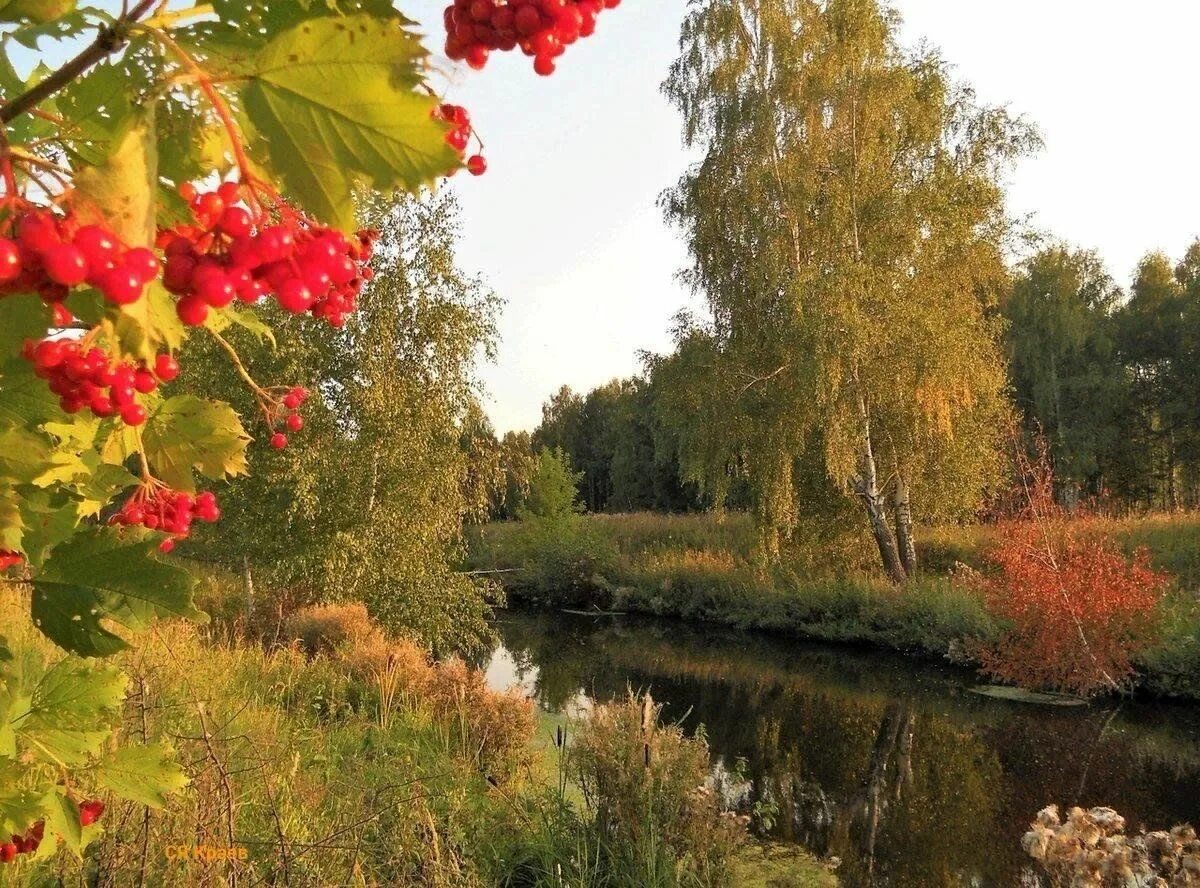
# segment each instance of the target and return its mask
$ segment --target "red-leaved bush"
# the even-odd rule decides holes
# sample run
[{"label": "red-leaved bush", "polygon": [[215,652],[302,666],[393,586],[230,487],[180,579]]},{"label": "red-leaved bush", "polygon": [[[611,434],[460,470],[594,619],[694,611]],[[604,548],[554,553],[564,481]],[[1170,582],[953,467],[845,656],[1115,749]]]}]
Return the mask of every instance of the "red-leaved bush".
[{"label": "red-leaved bush", "polygon": [[1129,559],[1087,515],[1070,514],[1055,503],[1050,471],[1024,461],[1022,490],[1024,506],[997,524],[998,541],[987,557],[993,569],[975,577],[990,611],[1008,626],[1000,639],[977,652],[985,674],[1028,688],[1056,689],[1085,695],[1124,687],[1134,673],[1133,657],[1154,639],[1156,607],[1170,579],[1149,567],[1147,551],[1141,549]]}]

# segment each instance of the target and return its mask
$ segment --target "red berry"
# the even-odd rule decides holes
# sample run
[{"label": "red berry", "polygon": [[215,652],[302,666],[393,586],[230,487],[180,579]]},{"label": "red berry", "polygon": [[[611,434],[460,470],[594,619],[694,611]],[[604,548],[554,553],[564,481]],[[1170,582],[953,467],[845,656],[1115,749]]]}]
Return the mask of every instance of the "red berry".
[{"label": "red berry", "polygon": [[43,257],[46,274],[56,283],[70,287],[78,285],[86,279],[88,272],[88,263],[82,250],[72,244],[59,244],[46,252]]},{"label": "red berry", "polygon": [[176,541],[172,538],[167,538],[160,543],[158,549],[162,554],[169,554],[175,549]]},{"label": "red berry", "polygon": [[288,440],[287,436],[281,433],[275,433],[270,440],[270,446],[276,450],[281,450],[286,448],[288,444]]},{"label": "red berry", "polygon": [[19,247],[15,242],[7,238],[0,238],[0,283],[10,282],[20,276],[22,269],[22,265]]},{"label": "red berry", "polygon": [[123,405],[120,410],[120,414],[123,422],[128,425],[133,426],[139,426],[145,423],[148,417],[146,409],[142,405],[135,403]]},{"label": "red berry", "polygon": [[12,862],[17,855],[18,851],[16,844],[11,841],[0,845],[0,863],[7,864]]},{"label": "red berry", "polygon": [[197,296],[189,295],[180,300],[177,306],[177,312],[183,323],[189,326],[200,326],[206,321],[209,311],[209,306],[204,300]]},{"label": "red berry", "polygon": [[289,429],[294,432],[302,429],[304,425],[304,419],[298,414],[289,414],[286,420],[286,424]]},{"label": "red berry", "polygon": [[162,269],[162,265],[153,251],[147,248],[140,247],[129,250],[124,257],[123,264],[131,273],[136,275],[144,285],[157,278]]},{"label": "red berry", "polygon": [[314,300],[311,290],[299,279],[293,278],[286,281],[278,292],[278,300],[281,307],[291,313],[298,314],[308,310],[312,305]]},{"label": "red berry", "polygon": [[226,209],[220,219],[218,226],[223,233],[231,237],[243,237],[249,234],[253,228],[253,219],[249,211],[241,207],[233,206]]},{"label": "red berry", "polygon": [[476,154],[467,160],[467,168],[470,173],[475,176],[482,176],[487,170],[487,161],[483,156]]},{"label": "red berry", "polygon": [[140,299],[144,290],[145,281],[143,277],[128,266],[120,266],[107,273],[100,283],[100,288],[107,300],[118,305],[128,305]]},{"label": "red berry", "polygon": [[157,356],[154,371],[159,380],[165,383],[171,382],[178,377],[180,370],[180,366],[178,362],[172,355],[164,353]]},{"label": "red berry", "polygon": [[71,326],[74,322],[74,317],[70,311],[61,303],[55,303],[53,307],[53,326],[60,328],[65,328]]}]

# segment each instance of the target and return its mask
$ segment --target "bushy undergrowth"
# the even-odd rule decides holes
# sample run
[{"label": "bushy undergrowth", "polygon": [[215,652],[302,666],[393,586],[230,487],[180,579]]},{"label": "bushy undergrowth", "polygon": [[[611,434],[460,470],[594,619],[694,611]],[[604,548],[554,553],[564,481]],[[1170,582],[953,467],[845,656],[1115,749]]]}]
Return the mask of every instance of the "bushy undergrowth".
[{"label": "bushy undergrowth", "polygon": [[[988,609],[982,588],[960,581],[966,572],[989,570],[987,554],[1000,542],[996,526],[949,526],[922,530],[918,540],[924,571],[899,590],[851,562],[838,569],[798,555],[770,568],[757,558],[753,525],[745,514],[664,516],[659,514],[580,516],[581,532],[571,546],[593,546],[586,571],[576,571],[566,585],[557,585],[566,574],[543,566],[563,563],[559,558],[542,558],[543,544],[517,521],[478,528],[469,548],[472,569],[513,569],[502,576],[512,598],[550,606],[590,606],[721,623],[820,640],[870,644],[930,656],[963,660],[1002,635],[1007,618]],[[1176,578],[1156,608],[1157,641],[1132,654],[1139,686],[1161,695],[1200,698],[1200,515],[1092,518],[1080,530],[1084,538],[1106,538],[1128,555],[1145,546],[1151,567]]]}]

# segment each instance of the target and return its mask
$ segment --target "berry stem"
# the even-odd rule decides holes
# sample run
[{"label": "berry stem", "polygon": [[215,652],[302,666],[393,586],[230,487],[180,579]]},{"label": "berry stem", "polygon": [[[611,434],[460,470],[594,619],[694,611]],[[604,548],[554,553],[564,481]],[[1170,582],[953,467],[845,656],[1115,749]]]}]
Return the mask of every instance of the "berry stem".
[{"label": "berry stem", "polygon": [[271,400],[270,395],[253,379],[234,347],[221,334],[210,328],[206,328],[210,334],[230,358],[237,373],[249,387],[265,411]]},{"label": "berry stem", "polygon": [[246,154],[240,129],[234,120],[227,103],[214,85],[212,77],[167,33],[160,28],[152,27],[147,23],[144,27],[170,51],[178,57],[183,64],[194,76],[198,85],[220,120],[227,133],[241,181],[247,186],[256,208],[261,212],[257,196],[256,181]]}]

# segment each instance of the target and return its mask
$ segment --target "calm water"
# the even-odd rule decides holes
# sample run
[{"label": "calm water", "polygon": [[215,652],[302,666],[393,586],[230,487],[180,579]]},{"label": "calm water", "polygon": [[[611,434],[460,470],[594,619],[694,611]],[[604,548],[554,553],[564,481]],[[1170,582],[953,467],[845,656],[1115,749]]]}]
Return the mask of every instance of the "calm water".
[{"label": "calm water", "polygon": [[[842,859],[839,873],[845,886],[1013,886],[1021,883],[1023,861],[1018,842],[1035,812],[1048,803],[1114,806],[1134,825],[1162,828],[1184,821],[1200,824],[1200,707],[1145,703],[1105,704],[1066,709],[996,701],[969,692],[977,682],[969,671],[915,663],[898,656],[634,618],[593,618],[507,612],[496,624],[503,641],[489,664],[489,679],[496,688],[519,684],[547,710],[571,712],[641,687],[666,705],[666,717],[707,731],[716,771],[745,810],[773,811],[772,835]],[[727,776],[743,761],[744,784]]]}]

